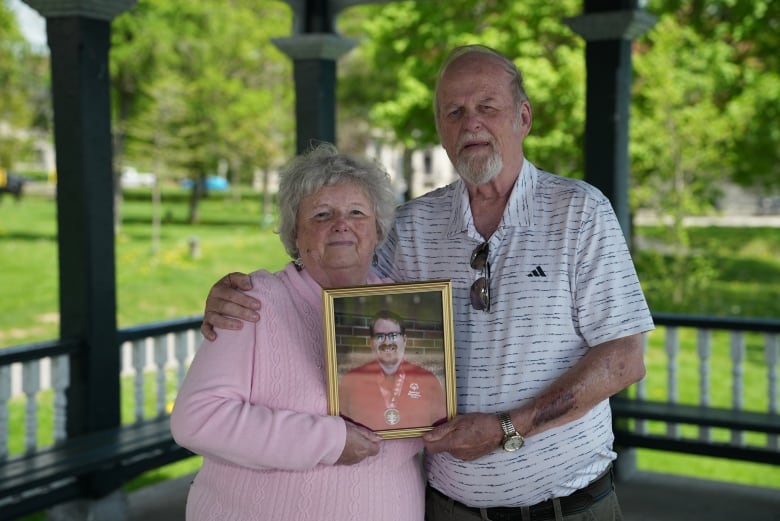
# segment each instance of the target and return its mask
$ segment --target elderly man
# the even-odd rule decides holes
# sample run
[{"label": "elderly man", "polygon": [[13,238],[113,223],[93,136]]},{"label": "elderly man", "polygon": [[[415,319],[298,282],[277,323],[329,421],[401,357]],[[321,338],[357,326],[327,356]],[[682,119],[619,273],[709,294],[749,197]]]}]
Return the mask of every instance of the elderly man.
[{"label": "elderly man", "polygon": [[[435,90],[434,110],[440,140],[461,179],[406,204],[399,210],[393,231],[378,252],[378,272],[397,280],[452,279],[458,416],[424,435],[429,492],[427,499],[427,521],[481,519],[504,520],[609,520],[622,519],[609,470],[615,457],[608,398],[645,376],[641,335],[654,327],[622,233],[610,203],[597,189],[581,181],[560,177],[540,170],[524,157],[523,142],[532,127],[532,109],[516,65],[499,53],[484,46],[466,46],[453,50],[443,64]],[[233,274],[216,283],[207,302],[203,334],[214,335],[210,324],[228,328],[240,327],[240,322],[218,314],[257,320],[259,315],[240,306],[258,307],[228,285],[247,288],[247,280]]]}]

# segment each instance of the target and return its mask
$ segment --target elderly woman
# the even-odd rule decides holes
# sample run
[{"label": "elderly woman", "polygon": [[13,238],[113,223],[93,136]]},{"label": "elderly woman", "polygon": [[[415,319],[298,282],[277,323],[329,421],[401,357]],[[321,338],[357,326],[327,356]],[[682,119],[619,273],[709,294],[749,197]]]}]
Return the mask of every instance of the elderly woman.
[{"label": "elderly woman", "polygon": [[394,221],[394,199],[389,178],[379,165],[338,153],[332,145],[323,145],[293,160],[283,173],[279,193],[281,240],[294,261],[277,273],[259,271],[252,273],[253,296],[262,302],[265,319],[236,331],[223,330],[215,341],[204,341],[194,359],[177,398],[171,417],[171,430],[178,444],[204,456],[203,466],[191,486],[186,506],[188,521],[261,520],[423,520],[424,484],[417,454],[422,448],[421,439],[385,440],[368,430],[327,413],[327,394],[322,316],[322,289],[385,282],[369,272],[373,255]]}]

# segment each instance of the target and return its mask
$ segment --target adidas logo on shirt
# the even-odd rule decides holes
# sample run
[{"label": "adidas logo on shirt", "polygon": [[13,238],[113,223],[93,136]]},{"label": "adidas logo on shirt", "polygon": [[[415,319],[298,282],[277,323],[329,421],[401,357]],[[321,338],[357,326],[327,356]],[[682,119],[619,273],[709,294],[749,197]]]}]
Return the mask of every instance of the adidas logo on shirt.
[{"label": "adidas logo on shirt", "polygon": [[541,266],[538,266],[530,272],[527,276],[530,277],[545,277],[547,276]]}]

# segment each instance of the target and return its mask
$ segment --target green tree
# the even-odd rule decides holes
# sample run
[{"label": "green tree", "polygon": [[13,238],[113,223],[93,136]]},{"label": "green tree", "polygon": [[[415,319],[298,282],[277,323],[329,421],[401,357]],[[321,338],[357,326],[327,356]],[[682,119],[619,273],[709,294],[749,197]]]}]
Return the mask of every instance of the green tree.
[{"label": "green tree", "polygon": [[[129,128],[137,119],[153,103],[153,93],[151,87],[154,78],[164,67],[166,57],[171,51],[169,30],[164,20],[155,9],[155,4],[147,0],[140,0],[135,8],[119,16],[112,22],[111,31],[112,42],[110,58],[113,117],[114,191],[115,207],[114,211],[115,229],[119,230],[122,219],[122,190],[120,184],[121,171],[125,166],[125,160],[128,138],[137,141],[142,139],[138,131],[129,134]],[[139,164],[147,170],[152,169],[160,175],[157,155],[153,151],[149,161]],[[155,143],[155,132],[142,133],[151,138],[146,140]]]},{"label": "green tree", "polygon": [[780,2],[773,0],[653,0],[649,8],[673,16],[680,27],[688,27],[701,37],[700,44],[704,46],[717,46],[724,49],[719,58],[704,74],[715,80],[717,92],[712,101],[733,120],[728,132],[733,135],[732,150],[725,156],[729,161],[731,179],[744,186],[752,186],[777,193],[780,189],[780,130],[777,125],[780,115],[780,57],[777,51],[780,46]]},{"label": "green tree", "polygon": [[447,2],[395,2],[380,6],[366,6],[350,10],[345,16],[364,10],[362,31],[354,36],[361,42],[357,53],[362,53],[370,67],[363,67],[354,79],[353,90],[359,85],[371,85],[358,100],[364,105],[373,102],[369,117],[372,128],[386,129],[385,140],[411,151],[438,143],[432,109],[433,91],[438,68],[449,50],[457,45],[479,43],[493,47],[513,58],[524,75],[528,93],[534,107],[534,130],[525,143],[529,156],[541,167],[568,175],[582,175],[582,155],[580,147],[584,124],[584,42],[562,23],[562,18],[578,13],[582,3],[577,0],[550,2],[543,0],[514,1],[508,0],[475,1],[471,0],[452,0]]},{"label": "green tree", "polygon": [[117,37],[116,86],[123,88],[126,104],[117,111],[123,118],[126,156],[154,161],[149,167],[163,168],[169,177],[187,177],[194,181],[190,209],[190,222],[198,222],[198,202],[205,194],[203,187],[206,176],[217,171],[220,164],[229,164],[233,180],[246,179],[257,169],[267,169],[289,155],[293,121],[290,62],[272,45],[270,38],[288,33],[290,25],[279,23],[290,20],[290,12],[282,3],[233,0],[227,10],[223,0],[205,0],[195,3],[166,0],[140,2],[138,8],[126,14]]},{"label": "green tree", "polygon": [[[656,261],[666,266],[657,279],[663,282],[673,305],[686,301],[701,290],[711,281],[716,270],[713,262],[690,251],[689,231],[682,221],[688,215],[704,214],[716,211],[722,186],[729,180],[769,190],[780,187],[780,131],[777,126],[780,85],[776,47],[779,42],[776,29],[780,19],[777,2],[728,0],[705,2],[694,0],[659,0],[650,4],[650,9],[661,13],[657,26],[636,44],[634,61],[636,69],[631,122],[632,208],[653,208],[668,224],[664,241],[672,249],[656,256]],[[672,257],[672,262],[665,262],[664,255]]]},{"label": "green tree", "polygon": [[19,28],[14,14],[3,0],[0,4],[0,93],[0,168],[10,169],[14,163],[28,157],[32,152],[30,131],[45,131],[51,127],[51,113],[47,80],[48,76],[48,61],[45,56],[37,53],[24,38]]},{"label": "green tree", "polygon": [[668,293],[674,303],[682,302],[688,293],[698,290],[708,279],[700,274],[712,271],[706,259],[699,259],[697,266],[688,261],[690,245],[689,233],[683,221],[686,216],[711,212],[720,194],[720,188],[728,176],[728,153],[733,150],[734,134],[729,131],[733,123],[731,115],[720,107],[717,99],[720,92],[718,76],[711,71],[723,66],[730,51],[726,44],[717,42],[707,44],[693,28],[679,25],[672,15],[660,16],[659,22],[635,57],[636,79],[634,86],[631,125],[632,200],[634,208],[651,208],[668,222],[666,242],[672,245],[671,257],[675,260],[669,264],[664,280],[669,281]]}]

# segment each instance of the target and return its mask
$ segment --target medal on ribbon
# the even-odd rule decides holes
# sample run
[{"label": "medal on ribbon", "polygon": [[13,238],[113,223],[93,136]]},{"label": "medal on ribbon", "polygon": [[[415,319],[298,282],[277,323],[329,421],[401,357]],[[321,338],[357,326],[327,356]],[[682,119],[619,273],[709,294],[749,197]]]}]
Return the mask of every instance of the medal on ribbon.
[{"label": "medal on ribbon", "polygon": [[391,426],[399,423],[401,418],[400,411],[396,408],[397,401],[402,389],[405,378],[405,372],[401,371],[396,376],[392,395],[382,384],[385,377],[384,373],[380,372],[378,379],[378,384],[381,395],[382,394],[386,407],[384,414],[385,423]]}]

